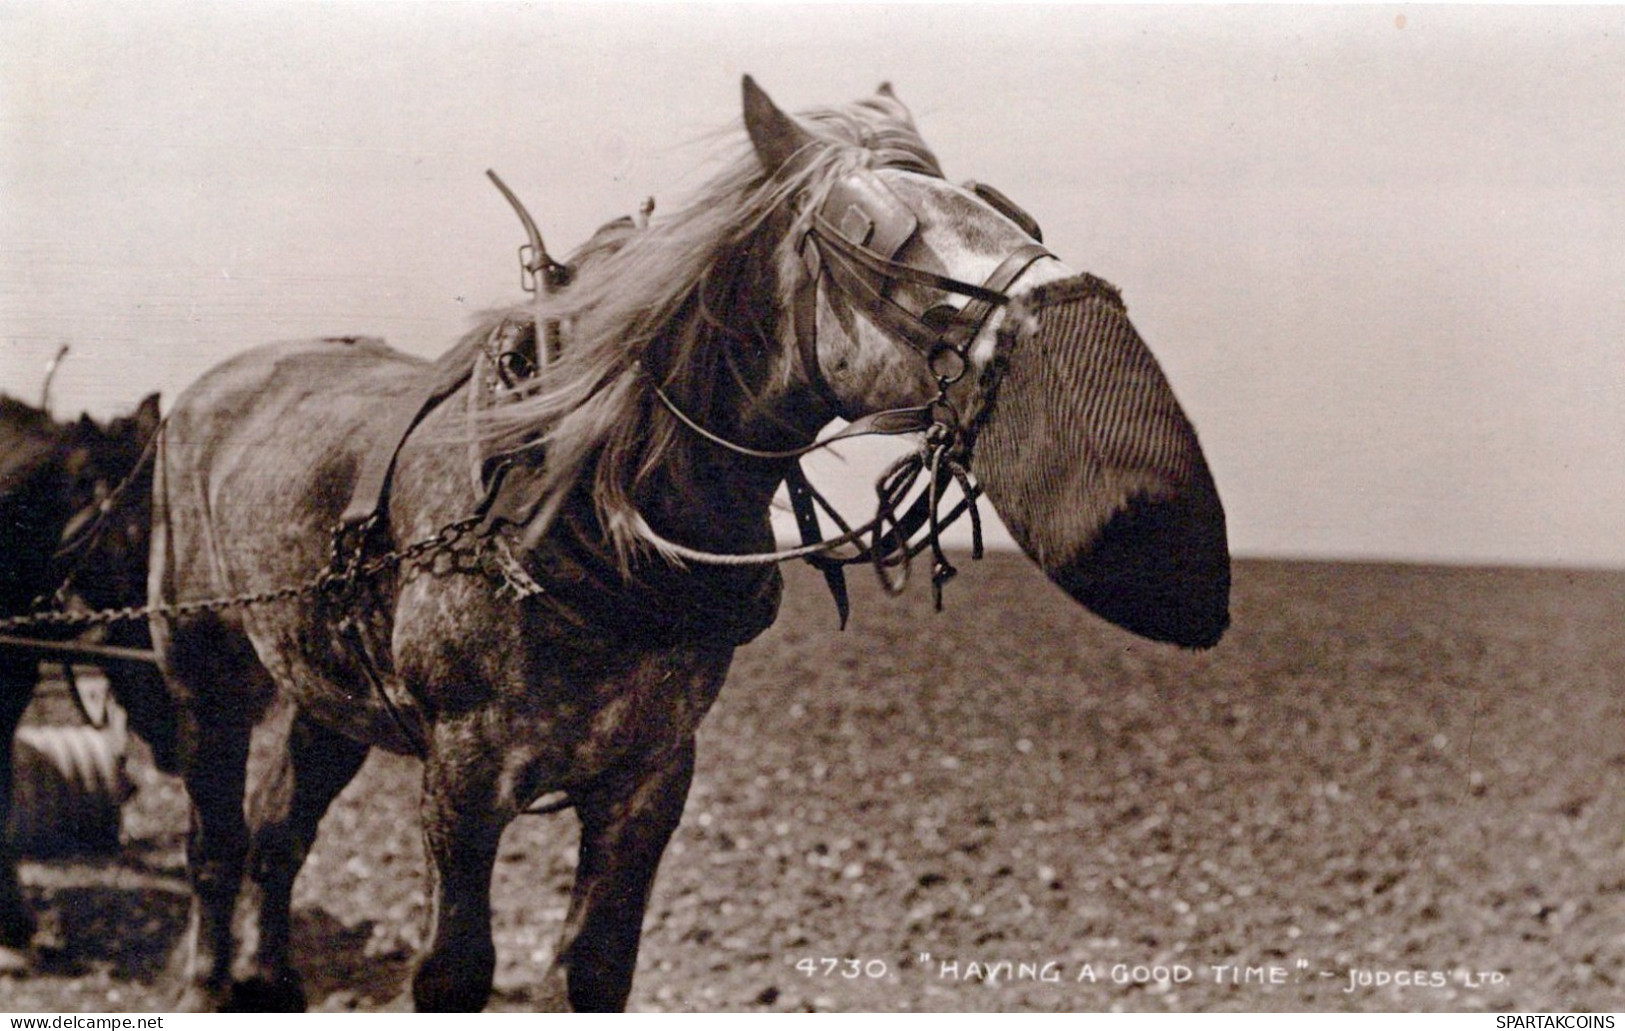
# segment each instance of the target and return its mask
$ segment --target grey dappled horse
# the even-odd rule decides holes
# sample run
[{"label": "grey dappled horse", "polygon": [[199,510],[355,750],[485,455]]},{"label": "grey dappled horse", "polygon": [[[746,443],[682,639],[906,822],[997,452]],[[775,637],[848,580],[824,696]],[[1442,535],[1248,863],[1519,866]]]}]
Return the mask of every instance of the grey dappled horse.
[{"label": "grey dappled horse", "polygon": [[[691,784],[695,731],[723,684],[734,650],[773,622],[782,585],[775,566],[728,560],[773,549],[768,505],[802,449],[833,419],[926,431],[937,484],[972,470],[1029,554],[1072,596],[1139,633],[1192,646],[1212,645],[1226,627],[1229,570],[1222,511],[1194,435],[1109,285],[1073,272],[1036,243],[1030,221],[996,193],[949,184],[890,88],[850,106],[787,117],[747,78],[743,92],[748,145],[682,211],[601,233],[576,256],[558,293],[489,318],[435,364],[363,340],[291,342],[247,352],[207,374],[178,401],[162,436],[156,487],[152,602],[256,598],[155,619],[155,639],[181,713],[181,762],[194,813],[187,855],[196,896],[188,942],[191,1006],[301,1007],[305,1000],[288,951],[290,890],[325,810],[375,746],[424,756],[421,813],[433,894],[426,945],[410,987],[419,1010],[480,1009],[488,1000],[494,964],[489,887],[500,834],[534,800],[562,796],[582,824],[574,893],[548,982],[579,1009],[619,1009],[629,995],[648,891]],[[284,762],[255,800],[252,833],[242,805],[250,729],[276,691],[296,707]],[[246,872],[260,929],[247,980],[232,984],[232,910]],[[528,327],[549,344],[511,369],[509,341]],[[333,548],[334,526],[360,512],[361,545]]]}]

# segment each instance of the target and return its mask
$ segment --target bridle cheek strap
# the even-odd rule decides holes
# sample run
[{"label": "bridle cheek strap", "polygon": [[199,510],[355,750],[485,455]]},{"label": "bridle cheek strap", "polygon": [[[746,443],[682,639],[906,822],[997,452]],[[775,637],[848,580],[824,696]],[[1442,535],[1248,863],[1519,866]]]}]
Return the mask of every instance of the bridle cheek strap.
[{"label": "bridle cheek strap", "polygon": [[[933,553],[933,594],[940,611],[943,584],[956,573],[941,548],[941,528],[967,508],[973,521],[974,557],[982,557],[979,518],[967,466],[974,430],[960,425],[957,413],[944,420],[947,391],[969,368],[969,350],[995,308],[1009,302],[1008,289],[1037,259],[1054,256],[1036,240],[1021,245],[1004,258],[980,286],[894,261],[892,256],[864,244],[816,213],[802,251],[809,269],[794,302],[795,335],[805,374],[815,389],[834,410],[847,416],[846,408],[821,371],[817,350],[816,314],[817,288],[827,270],[830,285],[885,333],[919,353],[937,382],[938,398],[925,407],[929,450],[900,460],[882,479],[872,541],[859,559],[872,562],[887,592],[899,593],[907,581],[908,561],[915,551],[909,540],[922,524],[930,527],[927,542]],[[809,484],[797,463],[787,477],[787,486],[804,548],[813,548],[822,538],[817,509],[820,503],[838,523],[839,517]],[[968,298],[963,307],[934,322],[906,310],[889,296],[895,282],[910,283]],[[843,567],[852,562],[825,555],[805,556],[823,574],[844,628],[849,610]],[[941,492],[950,480],[957,482],[965,497],[947,520],[940,519]],[[898,513],[904,497],[921,473],[928,473],[928,485],[905,516]],[[952,352],[957,361],[939,365],[944,351]]]},{"label": "bridle cheek strap", "polygon": [[[821,216],[815,215],[807,243],[815,270],[803,286],[796,307],[796,335],[805,373],[822,396],[840,411],[844,408],[818,366],[815,313],[816,287],[822,272],[827,271],[832,286],[843,294],[884,333],[904,343],[929,361],[945,346],[963,354],[996,307],[1008,302],[1008,289],[1037,259],[1054,256],[1036,241],[1023,244],[1006,257],[980,286],[900,263],[863,244],[856,243]],[[890,295],[892,283],[909,283],[968,298],[966,305],[946,319],[932,323],[902,307]]]},{"label": "bridle cheek strap", "polygon": [[[651,379],[655,396],[681,422],[700,436],[738,454],[787,462],[786,483],[803,544],[799,549],[756,555],[724,555],[697,551],[660,539],[661,548],[688,560],[741,566],[803,557],[822,572],[835,599],[843,628],[849,611],[843,567],[858,562],[872,562],[889,592],[901,591],[911,557],[929,545],[934,554],[933,585],[939,610],[942,585],[955,572],[941,550],[941,529],[968,509],[972,519],[975,557],[980,557],[980,528],[974,500],[981,491],[969,480],[968,461],[976,426],[963,424],[946,395],[969,369],[969,350],[995,308],[1010,302],[1009,289],[1035,261],[1053,255],[1035,239],[1015,247],[979,286],[897,261],[896,256],[917,231],[917,218],[873,175],[858,175],[834,188],[821,209],[814,212],[800,248],[807,270],[792,298],[792,328],[804,374],[812,390],[837,413],[852,422],[845,430],[803,447],[778,452],[748,448],[710,433],[692,419]],[[937,397],[923,406],[872,413],[855,419],[822,372],[817,345],[817,294],[827,272],[829,289],[888,336],[918,353],[937,384]],[[851,435],[914,433],[926,433],[926,448],[896,461],[877,485],[878,509],[874,521],[852,529],[807,480],[796,459]],[[889,296],[898,282],[965,298],[962,308],[940,303],[917,316]],[[945,518],[939,512],[944,488],[956,481],[965,496]],[[822,508],[843,531],[834,539],[823,538],[818,509]],[[997,360],[982,375],[989,401],[999,377]],[[929,476],[925,489],[904,512],[907,495],[923,474]],[[837,558],[831,550],[846,543],[858,546],[859,554]],[[928,540],[915,544],[910,540],[920,528],[929,528]]]},{"label": "bridle cheek strap", "polygon": [[995,307],[1009,302],[1008,290],[1038,259],[1055,256],[1038,242],[1022,244],[1001,262],[984,282],[984,290],[997,296],[991,299],[974,296],[957,315],[955,323],[972,328],[970,334],[964,338],[962,346],[968,346],[976,337]]},{"label": "bridle cheek strap", "polygon": [[822,373],[817,347],[817,321],[816,312],[819,277],[816,273],[806,276],[796,291],[793,314],[794,324],[793,329],[804,374],[818,397],[834,411],[845,417],[848,410]]}]

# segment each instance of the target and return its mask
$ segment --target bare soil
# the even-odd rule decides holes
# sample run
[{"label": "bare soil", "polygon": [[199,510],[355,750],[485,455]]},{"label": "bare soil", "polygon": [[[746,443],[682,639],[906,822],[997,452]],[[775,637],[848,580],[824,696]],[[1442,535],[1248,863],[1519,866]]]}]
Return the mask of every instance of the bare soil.
[{"label": "bare soil", "polygon": [[[937,616],[923,584],[896,600],[855,576],[853,627],[841,634],[816,574],[793,568],[780,624],[739,655],[731,680],[702,733],[698,778],[648,911],[634,1010],[1553,1010],[1625,1009],[1625,573],[1247,562],[1236,567],[1235,627],[1218,649],[1200,655],[1136,640],[1077,609],[1017,555],[967,566]],[[136,750],[131,766],[140,792],[125,808],[124,852],[100,863],[26,863],[25,887],[45,921],[34,972],[0,979],[0,1011],[168,1010],[175,995],[163,966],[185,923],[184,796]],[[397,1007],[419,942],[424,878],[414,760],[377,754],[332,811],[297,888],[296,934],[314,1009]],[[509,830],[496,869],[497,1010],[533,1008],[564,910],[573,860],[574,818],[524,818]]]}]

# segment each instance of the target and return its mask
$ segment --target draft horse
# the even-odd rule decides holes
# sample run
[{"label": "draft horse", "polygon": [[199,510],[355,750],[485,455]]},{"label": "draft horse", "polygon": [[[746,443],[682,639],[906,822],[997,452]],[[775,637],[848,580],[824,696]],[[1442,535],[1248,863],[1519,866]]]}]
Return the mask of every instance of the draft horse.
[{"label": "draft horse", "polygon": [[[747,145],[686,207],[647,224],[610,227],[554,272],[559,291],[485,320],[436,363],[418,361],[370,340],[295,341],[250,351],[208,373],[179,399],[161,436],[155,497],[152,597],[155,641],[180,712],[180,756],[193,811],[187,858],[196,900],[184,952],[190,1006],[300,1008],[306,1002],[288,948],[290,890],[325,810],[374,746],[424,757],[421,808],[433,906],[410,993],[419,1010],[475,1010],[487,1003],[494,968],[489,884],[502,829],[540,798],[573,808],[582,826],[575,886],[548,983],[578,1009],[620,1009],[629,996],[648,891],[691,784],[697,728],[724,682],[733,652],[774,620],[782,584],[776,567],[756,560],[773,548],[769,502],[829,422],[922,433],[933,505],[943,485],[975,476],[1028,552],[1072,596],[1139,633],[1192,646],[1212,645],[1227,624],[1228,555],[1219,500],[1189,425],[1109,285],[1071,270],[1039,244],[1032,221],[993,190],[951,184],[889,87],[856,104],[790,117],[747,77],[743,103]],[[250,728],[277,692],[295,707],[285,758],[243,815]],[[232,914],[246,873],[258,944],[234,984]],[[888,564],[900,551],[896,512],[871,545]]]},{"label": "draft horse", "polygon": [[[0,395],[0,541],[0,618],[19,618],[50,609],[53,594],[66,587],[93,610],[140,605],[145,601],[150,517],[150,469],[141,463],[159,423],[158,396],[147,397],[133,413],[102,425],[85,415],[75,422],[56,422],[46,410]],[[150,743],[157,763],[173,768],[173,727],[168,694],[155,668],[119,662],[107,667],[109,685],[130,714],[130,725]],[[5,827],[12,806],[13,736],[37,684],[41,654],[26,648],[0,647],[0,829]],[[36,925],[21,896],[14,853],[7,841],[0,840],[0,949],[25,949]],[[143,650],[148,644],[146,623],[125,621],[107,627],[105,644]],[[63,627],[48,624],[15,634],[37,639],[61,636]],[[102,505],[117,490],[123,503]]]}]

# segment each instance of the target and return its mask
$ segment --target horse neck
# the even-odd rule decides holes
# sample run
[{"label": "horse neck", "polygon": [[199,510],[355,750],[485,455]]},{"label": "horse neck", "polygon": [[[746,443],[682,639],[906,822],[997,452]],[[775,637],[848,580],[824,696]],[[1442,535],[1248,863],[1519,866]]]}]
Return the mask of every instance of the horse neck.
[{"label": "horse neck", "polygon": [[[793,462],[744,454],[705,438],[688,427],[678,426],[676,452],[640,493],[639,503],[657,529],[673,539],[724,550],[758,548],[771,539],[767,515],[773,498]],[[821,410],[811,390],[793,376],[793,349],[778,340],[769,341],[736,326],[732,343],[737,349],[743,338],[757,342],[732,368],[720,363],[712,382],[713,396],[704,413],[685,408],[705,429],[735,444],[760,451],[785,451],[810,443],[832,415]],[[676,396],[678,407],[684,407],[684,399]]]},{"label": "horse neck", "polygon": [[737,550],[760,543],[773,495],[785,477],[786,464],[722,452],[717,446],[696,438],[690,446],[699,455],[661,470],[640,493],[639,506],[656,530],[672,539],[714,549]]}]

